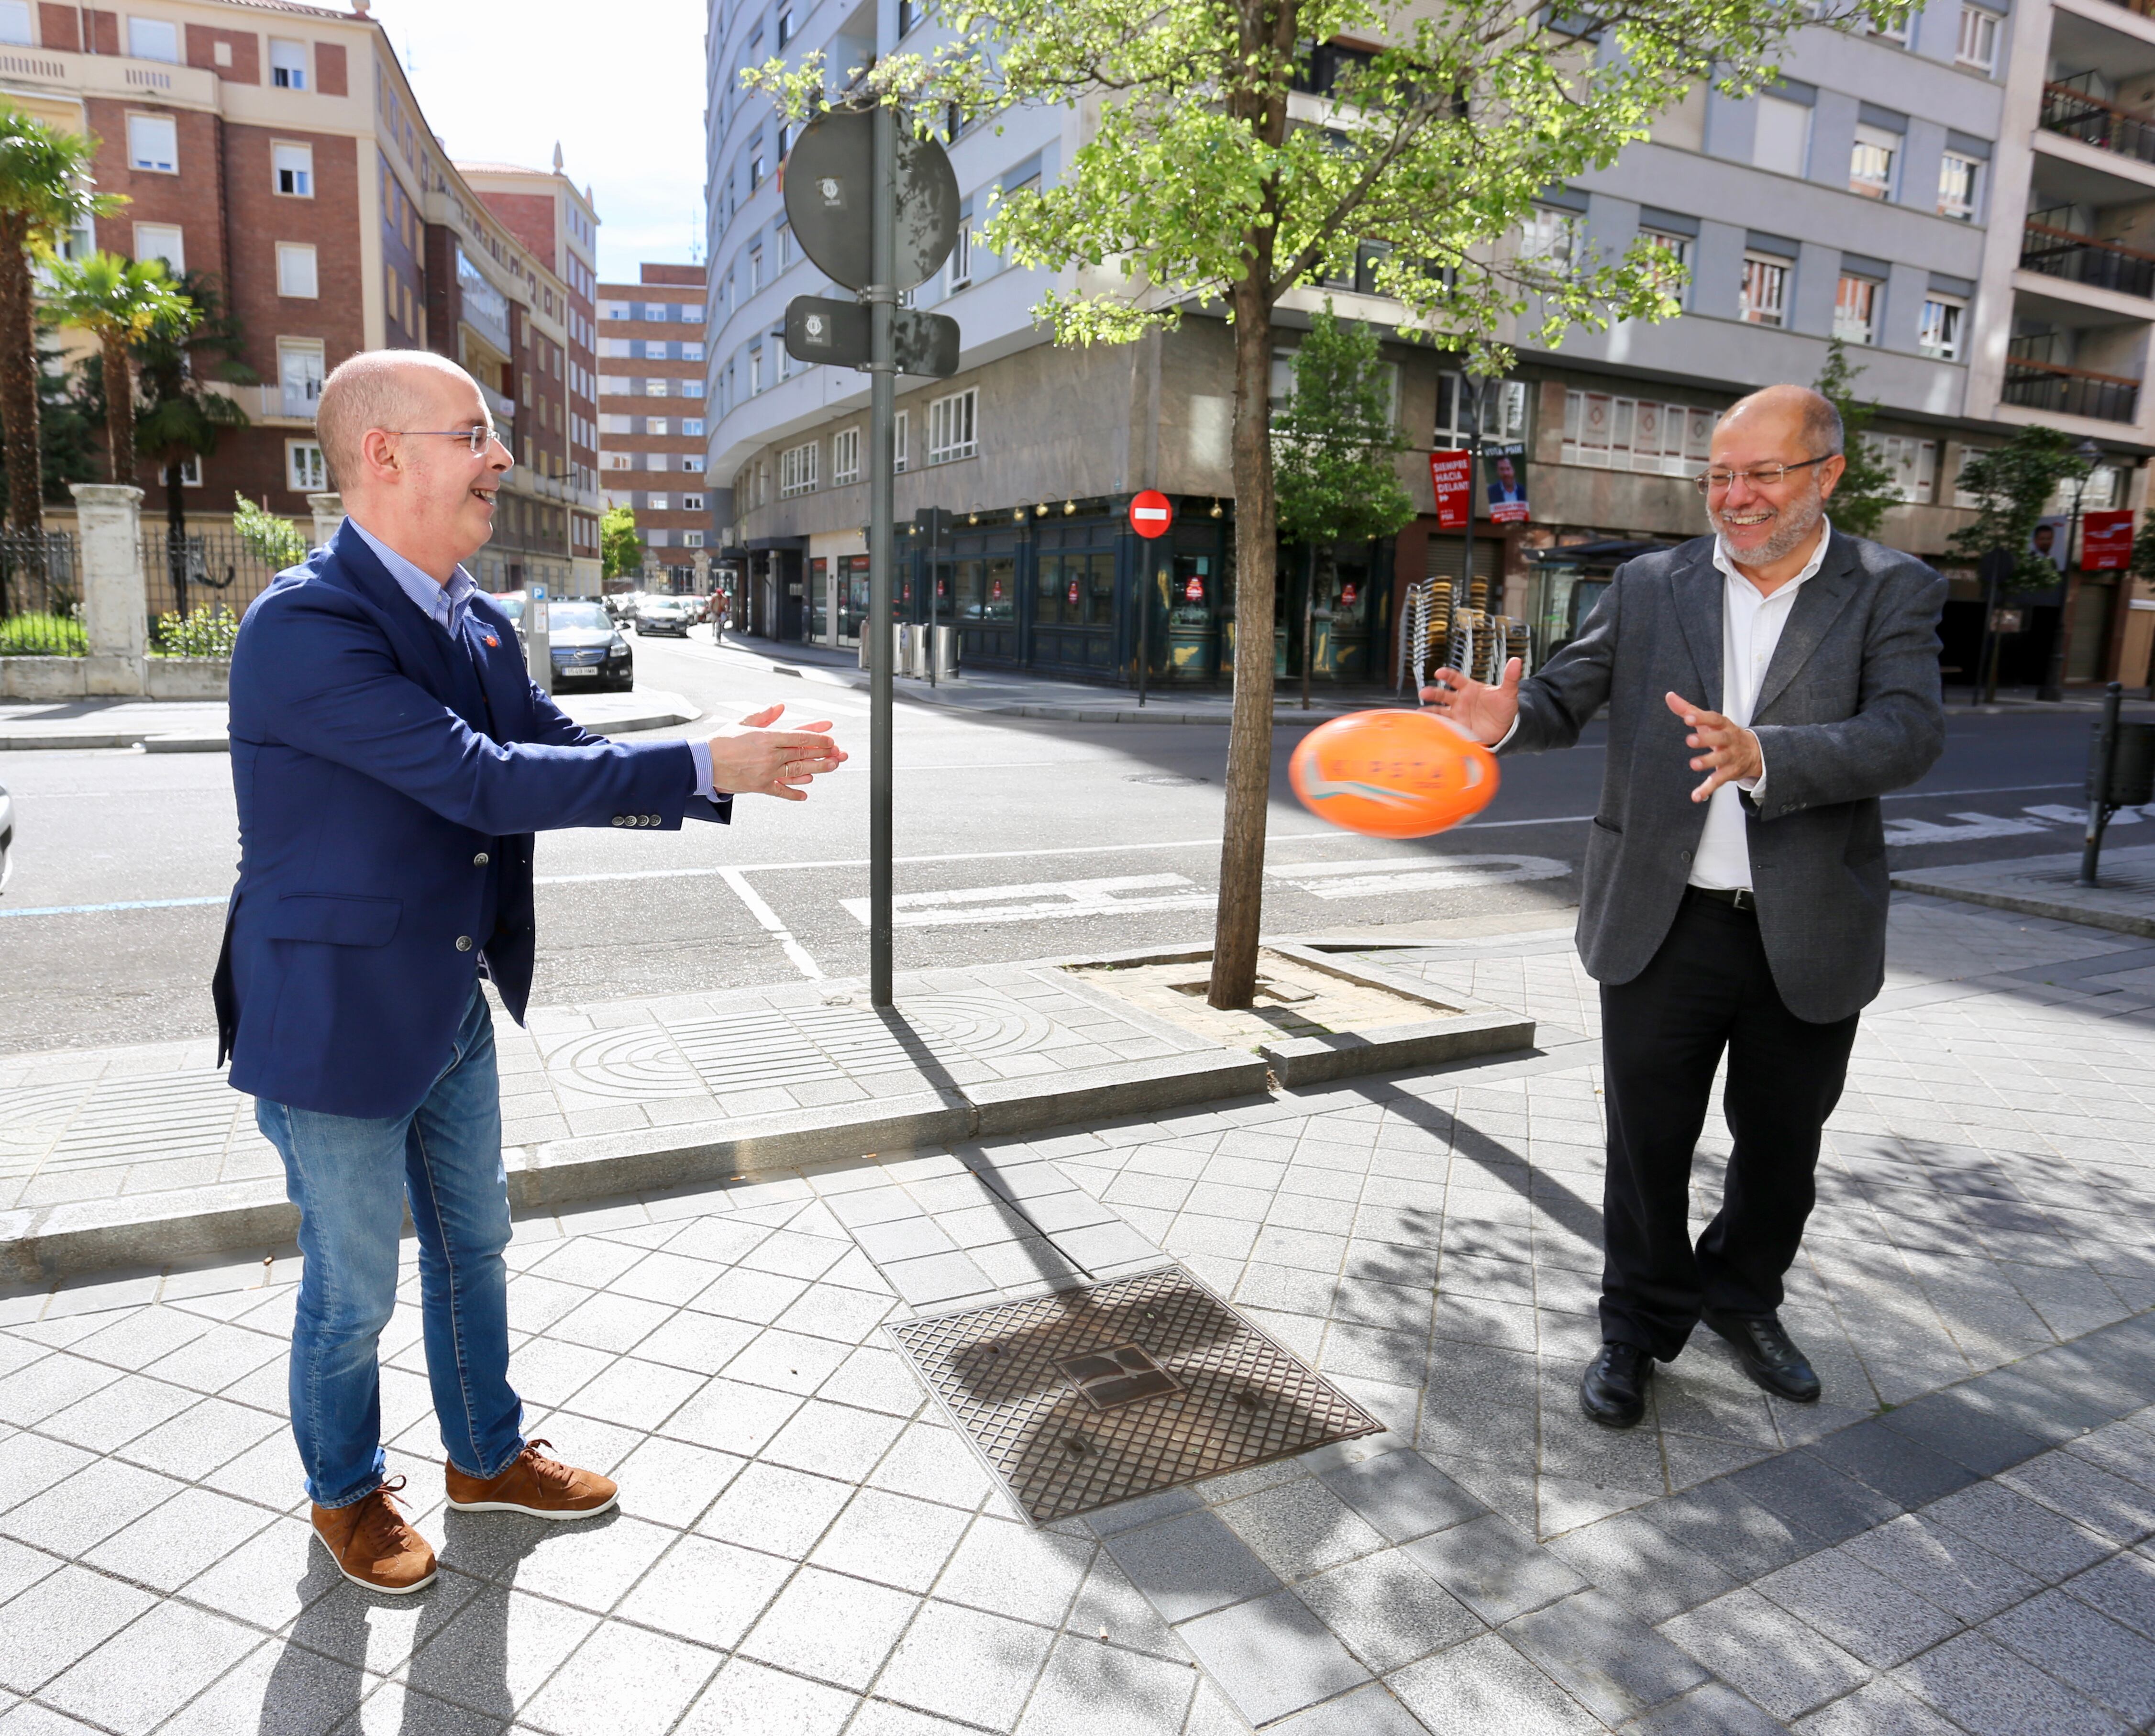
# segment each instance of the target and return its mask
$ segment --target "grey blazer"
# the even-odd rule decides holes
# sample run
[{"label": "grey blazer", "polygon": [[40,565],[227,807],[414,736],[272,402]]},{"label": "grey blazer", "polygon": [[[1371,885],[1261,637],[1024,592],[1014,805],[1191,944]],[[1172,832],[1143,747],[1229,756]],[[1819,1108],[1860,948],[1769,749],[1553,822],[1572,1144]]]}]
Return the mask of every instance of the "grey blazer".
[{"label": "grey blazer", "polygon": [[[1752,721],[1767,765],[1763,807],[1743,796],[1760,929],[1774,981],[1790,1011],[1809,1022],[1837,1022],[1867,1004],[1882,984],[1889,889],[1879,796],[1922,777],[1944,745],[1937,627],[1947,591],[1945,579],[1912,556],[1834,530],[1822,567],[1799,591],[1760,690]],[[1688,798],[1703,776],[1690,770],[1685,727],[1664,701],[1671,690],[1717,711],[1723,702],[1723,576],[1712,561],[1712,538],[1705,536],[1625,564],[1575,639],[1521,686],[1519,719],[1506,754],[1570,746],[1603,704],[1609,707],[1609,744],[1603,790],[1586,853],[1577,940],[1588,972],[1603,983],[1624,984],[1645,970],[1667,934],[1684,893],[1707,807]]]}]

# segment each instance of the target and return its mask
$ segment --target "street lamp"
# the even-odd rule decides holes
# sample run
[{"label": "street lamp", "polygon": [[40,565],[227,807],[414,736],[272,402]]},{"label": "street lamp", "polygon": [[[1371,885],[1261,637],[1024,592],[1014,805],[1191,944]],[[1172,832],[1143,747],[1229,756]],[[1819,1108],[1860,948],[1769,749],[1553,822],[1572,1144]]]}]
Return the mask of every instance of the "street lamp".
[{"label": "street lamp", "polygon": [[2096,463],[2104,456],[2101,448],[2091,439],[2084,439],[2075,449],[2075,454],[2086,464],[2076,484],[2069,523],[2066,553],[2071,568],[2064,578],[2059,621],[2052,638],[2045,679],[2036,695],[2039,701],[2053,702],[2061,700],[2072,610],[2081,571],[2081,560],[2075,551],[2075,539],[2078,531],[2086,489]]}]

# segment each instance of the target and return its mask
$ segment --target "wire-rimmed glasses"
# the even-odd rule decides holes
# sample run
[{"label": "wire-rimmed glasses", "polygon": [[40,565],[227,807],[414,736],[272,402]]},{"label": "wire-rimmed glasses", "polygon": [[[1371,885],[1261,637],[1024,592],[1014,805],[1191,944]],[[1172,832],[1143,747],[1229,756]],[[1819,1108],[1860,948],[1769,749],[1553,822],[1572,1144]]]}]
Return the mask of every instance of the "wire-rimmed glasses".
[{"label": "wire-rimmed glasses", "polygon": [[1752,466],[1743,469],[1710,469],[1692,479],[1700,494],[1726,491],[1739,476],[1753,489],[1776,486],[1789,474],[1823,463],[1832,453],[1822,455],[1794,463],[1773,463]]},{"label": "wire-rimmed glasses", "polygon": [[450,438],[464,441],[469,452],[475,456],[483,454],[494,437],[494,431],[490,426],[482,423],[466,428],[431,431],[386,430],[390,433],[406,437],[431,437]]}]

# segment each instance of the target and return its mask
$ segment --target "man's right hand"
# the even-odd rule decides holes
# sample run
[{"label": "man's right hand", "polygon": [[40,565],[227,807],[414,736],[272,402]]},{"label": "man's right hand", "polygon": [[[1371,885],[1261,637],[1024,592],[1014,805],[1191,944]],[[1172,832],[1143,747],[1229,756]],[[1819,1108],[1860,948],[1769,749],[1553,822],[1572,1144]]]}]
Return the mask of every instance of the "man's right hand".
[{"label": "man's right hand", "polygon": [[1518,691],[1523,673],[1522,661],[1516,658],[1507,660],[1497,685],[1482,684],[1450,667],[1437,669],[1431,678],[1436,684],[1420,690],[1420,699],[1477,741],[1492,746],[1502,740],[1512,728],[1518,713]]},{"label": "man's right hand", "polygon": [[729,794],[760,793],[795,801],[806,799],[803,788],[816,776],[832,771],[848,757],[827,734],[833,725],[828,721],[814,722],[799,731],[777,731],[764,727],[776,719],[784,707],[774,706],[745,717],[740,732],[714,736],[709,742],[714,791]]}]

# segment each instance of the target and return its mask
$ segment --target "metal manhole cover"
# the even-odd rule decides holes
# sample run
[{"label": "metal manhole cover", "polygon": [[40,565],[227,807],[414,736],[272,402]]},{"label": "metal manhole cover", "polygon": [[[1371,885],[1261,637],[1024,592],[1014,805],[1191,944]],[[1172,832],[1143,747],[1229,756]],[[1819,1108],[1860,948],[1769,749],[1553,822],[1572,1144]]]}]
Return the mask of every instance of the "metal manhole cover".
[{"label": "metal manhole cover", "polygon": [[1169,1268],[1021,1301],[990,1305],[891,1325],[888,1330],[945,1410],[1030,1518],[1042,1524],[1181,1484],[1381,1430],[1382,1425],[1179,1269]]},{"label": "metal manhole cover", "polygon": [[1183,786],[1206,784],[1210,780],[1201,776],[1169,773],[1135,775],[1126,777],[1124,781],[1154,786]]}]

